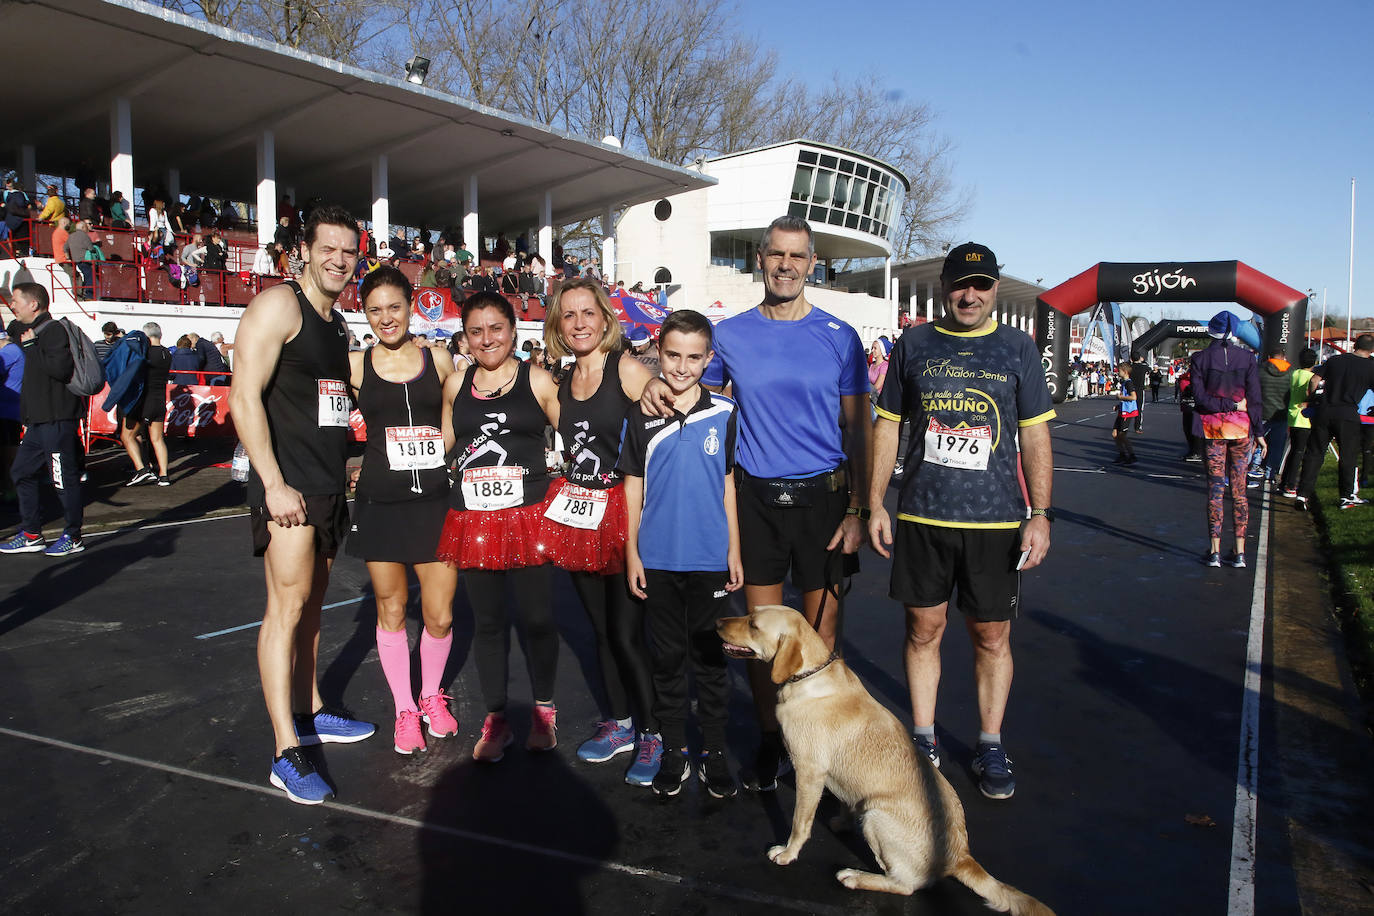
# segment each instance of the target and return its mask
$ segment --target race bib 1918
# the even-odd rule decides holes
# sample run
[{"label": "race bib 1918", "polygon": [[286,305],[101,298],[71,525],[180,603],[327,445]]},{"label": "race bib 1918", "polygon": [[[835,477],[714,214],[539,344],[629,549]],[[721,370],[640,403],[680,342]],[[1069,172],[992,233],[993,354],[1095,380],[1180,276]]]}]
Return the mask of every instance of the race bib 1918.
[{"label": "race bib 1918", "polygon": [[944,466],[982,471],[987,469],[992,441],[992,426],[955,428],[945,426],[932,416],[925,436],[924,461]]},{"label": "race bib 1918", "polygon": [[520,506],[523,500],[523,470],[517,466],[498,466],[500,467],[471,468],[463,472],[461,484],[464,506],[469,510],[490,511],[505,509]]},{"label": "race bib 1918", "polygon": [[338,427],[347,428],[349,424],[350,401],[346,384],[342,381],[330,379],[318,379],[318,427]]},{"label": "race bib 1918", "polygon": [[389,468],[394,471],[408,471],[439,468],[443,467],[444,451],[441,430],[427,426],[402,426],[385,428],[385,445]]},{"label": "race bib 1918", "polygon": [[604,516],[608,502],[609,490],[584,488],[569,483],[565,483],[546,511],[545,516],[554,522],[579,529],[594,530],[598,528]]}]

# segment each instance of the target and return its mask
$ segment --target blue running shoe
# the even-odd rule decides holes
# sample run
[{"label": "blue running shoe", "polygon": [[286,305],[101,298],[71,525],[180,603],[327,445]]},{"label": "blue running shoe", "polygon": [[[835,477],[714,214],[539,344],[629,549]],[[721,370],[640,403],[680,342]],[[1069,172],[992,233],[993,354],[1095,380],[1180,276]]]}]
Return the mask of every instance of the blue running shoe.
[{"label": "blue running shoe", "polygon": [[941,765],[941,757],[937,737],[929,737],[922,734],[914,734],[913,739],[918,752],[929,759],[935,768],[939,769]]},{"label": "blue running shoe", "polygon": [[64,533],[58,540],[44,550],[45,555],[52,557],[61,557],[84,551],[84,545],[81,540]]},{"label": "blue running shoe", "polygon": [[1016,788],[1012,770],[1012,762],[1001,745],[979,742],[976,747],[972,768],[975,775],[979,777],[979,788],[983,795],[991,799],[1006,799],[1012,797]]},{"label": "blue running shoe", "polygon": [[325,707],[312,715],[295,715],[295,729],[301,745],[315,745],[327,743],[352,743],[364,740],[375,732],[375,726],[369,723],[358,721],[343,713]]},{"label": "blue running shoe", "polygon": [[274,759],[269,779],[272,785],[284,790],[289,799],[297,804],[315,805],[333,797],[334,793],[305,756],[302,747],[292,747],[284,750],[282,755]]},{"label": "blue running shoe", "polygon": [[45,551],[47,543],[42,534],[32,535],[21,530],[12,537],[0,544],[0,553],[13,554]]},{"label": "blue running shoe", "polygon": [[599,763],[608,761],[620,754],[632,751],[635,746],[635,734],[632,728],[620,726],[615,720],[606,720],[597,723],[595,735],[581,744],[577,751],[578,758],[589,763]]},{"label": "blue running shoe", "polygon": [[642,733],[639,738],[636,759],[626,772],[625,781],[632,786],[651,787],[655,777],[659,772],[663,755],[662,741],[658,736],[648,733]]}]

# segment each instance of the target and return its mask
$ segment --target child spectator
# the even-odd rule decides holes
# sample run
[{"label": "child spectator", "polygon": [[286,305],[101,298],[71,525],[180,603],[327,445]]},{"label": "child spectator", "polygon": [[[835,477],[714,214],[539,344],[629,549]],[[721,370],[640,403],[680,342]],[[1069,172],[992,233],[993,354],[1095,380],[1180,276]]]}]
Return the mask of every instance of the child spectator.
[{"label": "child spectator", "polygon": [[1131,377],[1131,363],[1122,361],[1116,369],[1119,377],[1117,398],[1118,402],[1113,433],[1119,454],[1113,463],[1121,465],[1133,465],[1137,460],[1129,437],[1135,418],[1139,417],[1139,393],[1136,389],[1136,383]]},{"label": "child spectator", "polygon": [[727,594],[743,586],[733,472],[736,435],[736,403],[700,387],[700,377],[713,356],[711,324],[699,312],[684,310],[673,312],[663,323],[659,344],[662,373],[674,396],[678,412],[668,420],[647,416],[637,404],[629,410],[618,469],[624,474],[627,511],[626,573],[632,593],[644,600],[654,658],[655,716],[661,724],[665,753],[652,787],[657,794],[676,795],[690,774],[685,730],[689,706],[687,668],[690,657],[697,693],[697,714],[705,745],[699,755],[699,777],[714,798],[731,797],[737,792],[725,755],[728,686],[722,645],[714,629],[716,619],[724,613]]}]

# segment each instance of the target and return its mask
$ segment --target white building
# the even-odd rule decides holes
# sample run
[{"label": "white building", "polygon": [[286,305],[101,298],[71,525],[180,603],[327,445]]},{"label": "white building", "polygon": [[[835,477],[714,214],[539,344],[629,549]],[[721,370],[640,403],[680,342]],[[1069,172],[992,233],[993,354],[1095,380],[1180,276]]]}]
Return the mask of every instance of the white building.
[{"label": "white building", "polygon": [[851,292],[834,283],[833,260],[882,257],[890,270],[893,238],[910,181],[894,167],[874,158],[842,148],[805,140],[796,140],[701,161],[700,169],[718,183],[626,209],[617,226],[616,276],[624,281],[667,286],[670,308],[691,308],[714,317],[735,314],[760,303],[764,289],[755,254],[763,231],[777,217],[788,213],[807,219],[814,231],[817,258],[816,284],[807,289],[807,300],[849,322],[866,342],[897,327],[897,301],[890,280],[883,282],[887,297]]}]

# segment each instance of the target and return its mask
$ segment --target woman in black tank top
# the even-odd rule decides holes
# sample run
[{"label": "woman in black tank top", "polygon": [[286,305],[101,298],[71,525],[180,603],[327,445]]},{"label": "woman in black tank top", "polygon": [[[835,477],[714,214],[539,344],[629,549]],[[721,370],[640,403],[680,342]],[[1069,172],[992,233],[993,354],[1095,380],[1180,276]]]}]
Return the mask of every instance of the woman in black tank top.
[{"label": "woman in black tank top", "polygon": [[[362,465],[356,481],[356,497],[347,552],[366,561],[377,603],[376,636],[379,658],[396,707],[394,750],[404,755],[426,749],[422,719],[436,738],[456,734],[458,728],[441,685],[452,642],[452,605],[457,583],[456,570],[436,559],[435,552],[447,509],[448,481],[442,430],[442,385],[453,370],[449,359],[433,360],[430,350],[417,346],[408,329],[413,290],[400,270],[386,265],[367,275],[360,290],[363,311],[378,342],[369,350],[350,352],[350,384],[369,430]],[[418,704],[412,691],[410,652],[405,623],[408,594],[407,566],[412,566],[420,583],[423,626],[419,641],[421,686]]]},{"label": "woman in black tank top", "polygon": [[548,560],[541,537],[541,520],[552,496],[543,445],[545,425],[558,423],[557,389],[549,373],[514,358],[515,318],[510,302],[495,293],[477,292],[463,302],[462,321],[474,363],[466,372],[454,372],[444,386],[444,442],[457,457],[448,513],[437,552],[439,559],[463,570],[465,589],[474,613],[474,649],[480,682],[488,712],[472,756],[478,761],[497,762],[514,738],[506,718],[509,623],[504,599],[507,584],[514,590],[535,706],[527,750],[550,750],[556,745],[556,710],[552,702],[560,638],[552,616]]},{"label": "woman in black tank top", "polygon": [[651,664],[644,642],[643,604],[630,593],[624,570],[627,515],[621,477],[616,469],[625,415],[652,376],[650,369],[621,352],[621,328],[603,288],[593,280],[581,278],[565,282],[549,303],[545,327],[545,341],[549,354],[558,358],[573,356],[577,360],[559,386],[559,430],[569,461],[567,474],[546,516],[544,541],[555,564],[567,570],[593,625],[608,708],[593,735],[578,748],[578,758],[591,763],[606,762],[621,754],[635,752],[625,780],[633,785],[650,786],[663,752],[653,711],[654,695]]}]

